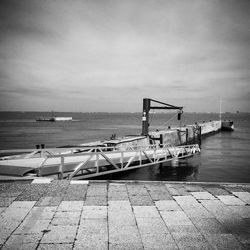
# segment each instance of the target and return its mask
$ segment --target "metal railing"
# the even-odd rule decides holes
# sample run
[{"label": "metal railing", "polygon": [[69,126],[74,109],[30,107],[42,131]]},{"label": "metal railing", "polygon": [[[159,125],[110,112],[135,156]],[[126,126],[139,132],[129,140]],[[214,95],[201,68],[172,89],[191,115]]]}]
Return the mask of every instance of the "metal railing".
[{"label": "metal railing", "polygon": [[[93,177],[138,168],[166,162],[178,158],[184,158],[189,157],[200,151],[198,144],[193,145],[177,146],[161,145],[135,146],[124,148],[115,146],[109,147],[102,147],[76,148],[72,149],[71,153],[65,153],[54,155],[46,155],[39,168],[38,169],[37,173],[40,177],[44,175],[45,169],[53,166],[55,170],[51,171],[57,174],[59,179],[66,178],[71,179],[76,178],[81,179]],[[84,153],[80,151],[84,149]]]}]

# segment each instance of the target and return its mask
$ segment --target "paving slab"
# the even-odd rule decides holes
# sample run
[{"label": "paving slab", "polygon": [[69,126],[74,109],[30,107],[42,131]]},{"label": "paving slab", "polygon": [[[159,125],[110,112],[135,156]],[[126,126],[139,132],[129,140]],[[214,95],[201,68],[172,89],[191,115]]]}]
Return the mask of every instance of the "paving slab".
[{"label": "paving slab", "polygon": [[50,182],[54,179],[46,178],[38,178],[40,179],[35,179],[30,183],[35,184],[45,184],[52,183]]},{"label": "paving slab", "polygon": [[155,182],[111,181],[86,181],[75,182],[54,180],[50,183],[27,183],[23,184],[13,183],[0,183],[0,237],[0,248],[6,249],[27,249],[143,249],[249,249],[250,243],[250,219],[249,192],[250,184],[218,184],[202,183],[198,184]]},{"label": "paving slab", "polygon": [[108,207],[106,206],[84,206],[82,212],[81,218],[84,219],[107,219],[108,213]]},{"label": "paving slab", "polygon": [[208,242],[199,232],[197,233],[188,233],[190,234],[182,233],[178,232],[178,233],[173,232],[172,235],[180,250],[181,249],[213,249],[213,248]]},{"label": "paving slab", "polygon": [[40,240],[42,236],[40,235],[11,235],[7,241],[2,249],[24,249],[22,250],[29,249],[36,249],[37,245],[38,245]]},{"label": "paving slab", "polygon": [[31,220],[51,220],[53,217],[56,211],[57,207],[54,207],[50,206],[48,207],[33,207],[29,212],[26,218],[26,219]]},{"label": "paving slab", "polygon": [[158,201],[155,201],[155,206],[156,206],[158,210],[165,211],[163,210],[167,211],[171,211],[171,210],[173,211],[182,210],[181,208],[175,200],[162,200]]},{"label": "paving slab", "polygon": [[143,245],[140,243],[111,243],[113,242],[109,243],[109,250],[144,250]]},{"label": "paving slab", "polygon": [[192,223],[193,223],[198,230],[204,235],[209,234],[218,234],[218,238],[219,236],[219,234],[223,234],[228,233],[228,231],[225,226],[222,225],[217,219],[213,218],[191,218]]},{"label": "paving slab", "polygon": [[217,196],[218,198],[219,199],[226,205],[241,206],[247,204],[240,199],[234,196],[229,195],[225,195],[223,196]]},{"label": "paving slab", "polygon": [[177,226],[193,225],[192,222],[185,213],[184,211],[160,211],[160,213],[166,224],[169,227],[179,225]]},{"label": "paving slab", "polygon": [[250,193],[248,192],[233,192],[233,194],[239,198],[241,200],[249,205],[250,205]]},{"label": "paving slab", "polygon": [[171,249],[179,249],[176,243],[171,234],[143,234],[142,236],[141,234],[142,242],[144,249],[156,249],[160,250]]},{"label": "paving slab", "polygon": [[89,181],[87,180],[72,180],[71,179],[70,184],[83,185],[88,185],[89,183]]},{"label": "paving slab", "polygon": [[57,206],[61,203],[62,199],[62,197],[44,196],[45,197],[41,197],[37,202],[35,205],[38,206]]},{"label": "paving slab", "polygon": [[[149,235],[164,234],[169,234],[170,232],[162,218],[158,218],[154,217],[144,218],[136,217],[136,222],[141,236],[142,235]],[[151,229],[154,228],[154,230]]]},{"label": "paving slab", "polygon": [[155,206],[133,206],[133,210],[136,217],[137,218],[159,218],[160,216],[159,212],[158,211]]},{"label": "paving slab", "polygon": [[238,215],[243,218],[249,218],[250,220],[250,206],[228,206],[229,209],[233,211],[233,213]]},{"label": "paving slab", "polygon": [[133,195],[135,196],[130,196],[129,198],[132,206],[152,206],[153,204],[153,202],[150,196],[148,195],[144,196],[146,195],[141,196],[143,195]]},{"label": "paving slab", "polygon": [[191,194],[196,198],[194,199],[201,200],[214,200],[217,198],[210,193],[205,191],[202,192],[191,192]]},{"label": "paving slab", "polygon": [[15,197],[0,197],[0,207],[7,207],[12,204],[12,202],[17,198]]},{"label": "paving slab", "polygon": [[83,219],[85,220],[81,220],[76,238],[76,243],[75,241],[74,249],[108,249],[108,224],[107,220],[103,219]]},{"label": "paving slab", "polygon": [[231,234],[212,234],[208,235],[205,235],[206,240],[213,246],[217,249],[245,249],[243,245],[239,242],[235,236]]},{"label": "paving slab", "polygon": [[198,206],[200,207],[195,207],[190,209],[186,209],[184,210],[186,215],[190,218],[212,218],[216,217],[202,206]]},{"label": "paving slab", "polygon": [[13,234],[38,234],[42,235],[45,230],[47,230],[48,227],[50,223],[50,220],[30,220],[26,219],[28,220],[23,221],[20,225],[14,232]]},{"label": "paving slab", "polygon": [[81,211],[83,207],[84,202],[82,201],[62,201],[58,207],[57,211]]},{"label": "paving slab", "polygon": [[61,243],[59,244],[68,243],[73,243],[75,239],[77,231],[78,226],[73,225],[69,226],[64,226],[60,225],[56,226],[54,225],[50,225],[48,228],[41,241],[41,243]]},{"label": "paving slab", "polygon": [[84,201],[84,206],[106,206],[107,204],[107,196],[101,196],[97,195],[99,196],[95,195],[97,196],[87,196],[85,202]]},{"label": "paving slab", "polygon": [[39,244],[39,248],[38,246],[37,250],[72,250],[73,246],[73,244]]},{"label": "paving slab", "polygon": [[173,197],[182,209],[189,209],[197,207],[201,206],[200,205],[200,203],[191,195],[187,195],[183,196],[173,196]]}]

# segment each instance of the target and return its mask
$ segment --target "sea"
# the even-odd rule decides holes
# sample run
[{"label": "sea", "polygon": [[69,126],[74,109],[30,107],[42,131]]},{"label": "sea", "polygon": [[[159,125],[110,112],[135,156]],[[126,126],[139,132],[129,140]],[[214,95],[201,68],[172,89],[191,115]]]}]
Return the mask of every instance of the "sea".
[{"label": "sea", "polygon": [[[156,165],[135,170],[99,177],[99,179],[160,181],[172,181],[209,182],[250,183],[250,113],[222,113],[222,120],[233,120],[235,129],[233,132],[221,132],[207,136],[202,138],[201,153],[187,160],[181,160],[178,162],[171,162],[161,165]],[[0,150],[13,149],[32,149],[38,144],[44,144],[47,148],[63,146],[73,146],[88,142],[97,141],[108,139],[114,134],[117,136],[134,135],[139,135],[141,132],[141,113],[77,113],[57,112],[56,116],[68,116],[73,117],[73,121],[61,122],[37,122],[36,118],[44,116],[50,116],[50,112],[0,112]],[[173,125],[182,126],[210,120],[219,120],[219,114],[215,113],[183,113],[181,121],[178,121],[175,113],[150,113],[150,130],[163,129]]]}]

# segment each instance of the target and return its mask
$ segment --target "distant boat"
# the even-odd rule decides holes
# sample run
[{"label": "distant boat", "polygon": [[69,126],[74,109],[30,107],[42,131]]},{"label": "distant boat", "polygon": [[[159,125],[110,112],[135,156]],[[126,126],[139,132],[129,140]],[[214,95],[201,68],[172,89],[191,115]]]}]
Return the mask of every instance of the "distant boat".
[{"label": "distant boat", "polygon": [[59,117],[55,116],[53,112],[52,111],[52,115],[48,117],[44,117],[46,116],[36,118],[36,121],[44,121],[49,122],[64,121],[71,121],[74,119],[71,117]]}]

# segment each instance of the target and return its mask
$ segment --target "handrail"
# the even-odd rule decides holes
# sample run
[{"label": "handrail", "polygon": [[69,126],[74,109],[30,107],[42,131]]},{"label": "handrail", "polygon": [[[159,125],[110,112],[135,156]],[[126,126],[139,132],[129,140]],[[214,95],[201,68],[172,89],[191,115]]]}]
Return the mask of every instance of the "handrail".
[{"label": "handrail", "polygon": [[[95,175],[99,175],[99,167],[105,166],[104,161],[106,164],[114,168],[106,171],[107,172],[122,171],[127,170],[130,168],[136,168],[132,165],[135,161],[139,162],[137,167],[141,167],[155,164],[170,160],[176,158],[180,158],[187,157],[197,152],[199,148],[199,144],[191,144],[193,145],[173,146],[161,146],[155,147],[155,145],[143,146],[138,146],[133,150],[115,150],[114,147],[108,147],[114,150],[112,151],[104,151],[97,148],[89,150],[88,152],[84,152],[76,154],[71,154],[49,155],[45,156],[44,160],[40,165],[38,171],[38,175],[41,175],[42,168],[49,165],[45,165],[49,159],[54,158],[61,158],[60,162],[51,164],[58,165],[58,174],[58,178],[62,179],[64,176],[64,166],[69,165],[76,164],[76,166],[71,170],[71,174],[67,177],[71,179],[78,174],[79,171],[84,170],[88,171],[91,169],[95,169]],[[76,162],[66,162],[67,157],[78,157],[81,156],[89,156],[84,159],[80,159]],[[104,165],[99,166],[100,156]],[[124,156],[125,153],[135,153],[131,155]],[[142,163],[143,160],[146,160],[150,163]],[[91,165],[87,165],[91,161]],[[116,153],[112,156],[110,155]],[[93,159],[94,155],[96,157]]]}]

